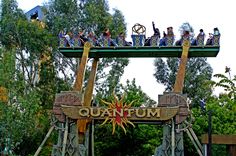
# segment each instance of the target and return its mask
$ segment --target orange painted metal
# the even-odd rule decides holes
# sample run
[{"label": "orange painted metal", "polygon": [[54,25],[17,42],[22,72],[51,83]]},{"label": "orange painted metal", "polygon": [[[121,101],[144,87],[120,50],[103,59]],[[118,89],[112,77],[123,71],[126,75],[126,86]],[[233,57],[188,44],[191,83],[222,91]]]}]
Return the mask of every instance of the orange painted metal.
[{"label": "orange painted metal", "polygon": [[184,84],[184,80],[185,76],[186,66],[188,59],[188,54],[190,46],[190,42],[187,40],[185,40],[183,44],[183,49],[180,63],[178,71],[176,78],[175,85],[174,84],[174,89],[173,91],[177,93],[182,93],[183,88]]},{"label": "orange painted metal", "polygon": [[86,42],[84,46],[84,50],[81,60],[78,71],[77,72],[76,80],[74,86],[74,91],[77,91],[82,92],[83,83],[85,72],[87,61],[91,45],[89,42]]}]

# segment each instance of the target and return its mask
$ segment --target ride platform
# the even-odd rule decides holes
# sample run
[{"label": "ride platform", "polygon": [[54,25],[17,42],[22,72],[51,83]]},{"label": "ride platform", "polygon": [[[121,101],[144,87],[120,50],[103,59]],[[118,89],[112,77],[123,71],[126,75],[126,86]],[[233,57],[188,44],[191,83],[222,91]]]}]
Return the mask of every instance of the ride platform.
[{"label": "ride platform", "polygon": [[[132,58],[136,58],[140,57],[144,58],[151,57],[181,57],[182,51],[182,46],[164,46],[154,47],[144,46],[142,47],[91,47],[89,54],[90,59],[91,58],[110,58],[115,57]],[[215,57],[218,55],[220,48],[219,46],[191,46],[189,50],[189,54],[188,57]],[[83,47],[59,47],[59,51],[66,57],[71,58],[78,58],[82,57],[83,51]]]}]

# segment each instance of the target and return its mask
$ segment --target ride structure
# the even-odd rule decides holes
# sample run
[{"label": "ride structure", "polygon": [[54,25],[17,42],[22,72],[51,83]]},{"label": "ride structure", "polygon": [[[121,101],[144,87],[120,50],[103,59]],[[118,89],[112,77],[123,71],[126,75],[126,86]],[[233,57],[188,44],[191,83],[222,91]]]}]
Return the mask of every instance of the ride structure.
[{"label": "ride structure", "polygon": [[[202,38],[196,42],[198,45],[191,45],[189,38],[183,38],[181,46],[174,46],[173,28],[169,26],[167,35],[163,39],[161,44],[159,36],[153,36],[148,40],[145,39],[145,27],[136,23],[132,29],[133,31],[132,37],[133,41],[133,46],[126,44],[121,44],[127,42],[119,38],[117,44],[110,38],[100,40],[106,43],[95,44],[94,40],[89,40],[84,43],[83,47],[76,42],[76,46],[74,40],[79,40],[78,36],[74,39],[71,35],[68,40],[61,34],[59,35],[60,43],[59,51],[66,57],[73,57],[80,58],[80,65],[77,71],[77,75],[73,91],[65,91],[58,94],[57,93],[53,108],[53,116],[52,125],[48,133],[35,154],[37,156],[42,148],[43,145],[54,129],[58,130],[59,134],[57,144],[53,146],[52,155],[73,156],[94,156],[93,145],[94,122],[98,120],[104,121],[103,124],[110,120],[112,124],[114,132],[117,125],[122,127],[126,133],[125,124],[135,125],[132,123],[141,123],[163,124],[163,142],[159,149],[159,155],[164,156],[184,156],[183,139],[183,132],[186,131],[197,150],[199,155],[202,156],[204,152],[201,145],[191,127],[191,112],[188,106],[187,95],[182,94],[187,60],[191,57],[216,57],[220,49],[219,42],[219,34],[212,40],[211,45],[202,45]],[[180,57],[180,63],[173,91],[164,93],[163,95],[159,95],[158,107],[152,108],[133,108],[131,103],[126,105],[123,98],[119,99],[114,95],[114,101],[111,102],[101,101],[109,106],[106,108],[95,107],[91,105],[93,91],[97,68],[99,62],[99,58],[105,58],[108,57],[126,57],[130,58],[135,57]],[[88,58],[93,58],[92,66],[88,82],[84,92],[82,89],[83,87],[85,69]],[[147,40],[150,45],[144,46]],[[113,42],[113,47],[109,42]],[[103,45],[102,47],[95,45]]]}]

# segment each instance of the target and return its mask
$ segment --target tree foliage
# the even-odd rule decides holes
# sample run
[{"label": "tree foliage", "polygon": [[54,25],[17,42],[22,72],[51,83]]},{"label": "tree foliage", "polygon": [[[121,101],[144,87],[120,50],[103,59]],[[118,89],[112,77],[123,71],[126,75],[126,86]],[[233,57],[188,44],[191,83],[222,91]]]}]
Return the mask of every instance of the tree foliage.
[{"label": "tree foliage", "polygon": [[121,11],[117,9],[113,9],[113,13],[114,12],[112,16],[112,22],[110,26],[111,31],[111,35],[114,36],[118,36],[120,32],[126,33],[126,27],[125,18]]},{"label": "tree foliage", "polygon": [[1,12],[1,26],[0,33],[1,37],[0,40],[2,45],[9,47],[16,46],[18,42],[16,38],[15,39],[16,32],[16,28],[17,26],[16,21],[20,18],[24,18],[24,15],[22,10],[18,9],[17,2],[14,0],[2,0],[1,7],[2,11]]},{"label": "tree foliage", "polygon": [[235,75],[233,79],[229,78],[226,76],[222,74],[215,74],[214,77],[219,78],[220,78],[220,81],[218,82],[213,82],[213,85],[216,87],[223,87],[225,92],[228,94],[229,98],[236,100],[236,88],[235,84],[236,80],[236,76]]},{"label": "tree foliage", "polygon": [[83,5],[81,5],[81,10],[83,10],[83,14],[85,18],[81,21],[83,21],[82,24],[84,28],[88,28],[93,30],[96,34],[100,35],[100,34],[105,28],[109,28],[112,21],[112,15],[108,12],[109,10],[109,6],[107,1],[105,0],[87,0],[83,2]]},{"label": "tree foliage", "polygon": [[[0,106],[1,114],[0,118],[1,132],[1,138],[0,143],[9,149],[11,149],[15,154],[26,155],[35,151],[37,147],[37,144],[33,144],[32,148],[28,148],[26,143],[30,141],[35,142],[37,140],[41,140],[49,124],[48,114],[42,98],[49,102],[46,106],[52,106],[52,101],[50,102],[49,98],[54,99],[55,91],[48,91],[44,88],[43,95],[41,86],[44,86],[53,89],[53,78],[49,76],[50,74],[43,72],[44,70],[43,54],[47,53],[51,56],[50,47],[53,42],[52,37],[47,30],[43,29],[38,22],[32,22],[27,20],[22,10],[18,9],[16,1],[12,0],[3,0],[1,4],[2,11],[1,18],[1,36],[0,40],[1,44],[0,63],[0,86],[6,88],[8,98],[7,102],[1,102]],[[43,78],[49,79],[50,85],[42,82]],[[53,65],[49,68],[53,71]],[[43,76],[39,77],[44,74]],[[49,95],[51,96],[44,96]]]},{"label": "tree foliage", "polygon": [[68,1],[60,0],[50,0],[46,6],[45,7],[45,20],[47,27],[48,28],[50,32],[52,32],[54,36],[57,36],[60,31],[64,29],[68,31],[79,26],[80,14],[78,6],[76,0],[66,0]]},{"label": "tree foliage", "polygon": [[[205,100],[206,105],[205,110],[200,109],[200,107],[196,107],[192,109],[193,115],[195,119],[193,126],[193,128],[195,132],[199,138],[200,140],[201,135],[204,134],[208,133],[208,114],[210,110],[212,113],[212,134],[225,135],[235,135],[236,129],[236,121],[235,123],[236,115],[236,103],[234,98],[235,92],[234,88],[235,84],[235,79],[231,79],[226,76],[222,74],[213,75],[219,79],[219,82],[213,81],[209,84],[213,89],[220,86],[224,88],[225,92],[217,96],[215,95],[208,96]],[[226,155],[226,148],[223,146],[215,145],[212,151],[213,151],[213,155]],[[190,153],[190,151],[194,152],[193,147],[189,148],[188,146],[188,150]]]},{"label": "tree foliage", "polygon": [[[45,120],[41,114],[42,110],[40,106],[40,95],[36,88],[29,90],[24,89],[28,87],[24,80],[22,71],[15,69],[15,52],[3,49],[3,57],[0,64],[1,69],[0,72],[1,81],[1,85],[7,89],[8,97],[8,101],[4,102],[0,101],[0,113],[1,111],[0,120],[0,126],[1,124],[0,132],[1,136],[0,143],[6,146],[13,151],[17,151],[17,147],[22,143],[23,138],[31,136],[30,140],[34,140],[34,137],[39,137],[37,135],[41,133],[47,126],[42,120]],[[10,144],[9,144],[7,140],[10,140]]]},{"label": "tree foliage", "polygon": [[[207,59],[205,58],[190,58],[187,63],[185,77],[183,92],[185,94],[187,94],[190,99],[193,100],[193,104],[201,99],[202,99],[211,95],[212,91],[211,87],[207,84],[211,79],[213,70],[212,70],[211,66],[207,63]],[[154,65],[156,69],[154,76],[159,84],[160,83],[166,86],[166,91],[172,91],[175,81],[178,70],[180,59],[176,58],[169,58],[165,61],[164,59],[157,58],[159,59],[155,59]]]}]

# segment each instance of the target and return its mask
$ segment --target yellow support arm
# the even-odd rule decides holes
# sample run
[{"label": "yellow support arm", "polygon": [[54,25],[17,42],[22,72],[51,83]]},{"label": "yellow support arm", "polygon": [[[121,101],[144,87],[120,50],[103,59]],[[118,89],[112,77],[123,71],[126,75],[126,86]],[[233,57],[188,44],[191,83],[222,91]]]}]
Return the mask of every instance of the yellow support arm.
[{"label": "yellow support arm", "polygon": [[190,46],[190,42],[188,40],[184,40],[183,45],[183,49],[180,63],[178,71],[176,78],[175,84],[174,85],[174,89],[173,91],[177,93],[182,93],[184,85],[184,81],[185,75],[186,65],[187,63],[189,50]]},{"label": "yellow support arm", "polygon": [[85,72],[87,61],[89,53],[91,46],[92,45],[88,42],[86,42],[84,46],[84,50],[83,53],[79,67],[78,71],[77,72],[76,80],[74,86],[74,91],[79,91],[81,93],[82,91],[83,83]]}]

